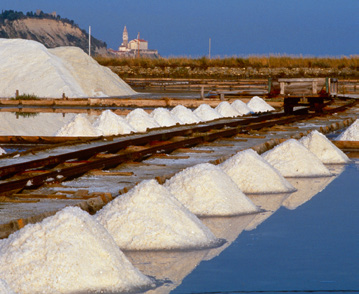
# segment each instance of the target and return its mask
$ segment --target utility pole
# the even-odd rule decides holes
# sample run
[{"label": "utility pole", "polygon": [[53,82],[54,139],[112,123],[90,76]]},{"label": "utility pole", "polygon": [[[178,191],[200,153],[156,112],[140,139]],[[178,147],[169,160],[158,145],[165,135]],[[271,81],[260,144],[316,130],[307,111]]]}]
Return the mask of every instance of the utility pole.
[{"label": "utility pole", "polygon": [[89,53],[88,53],[90,57],[91,55],[91,26],[89,26]]},{"label": "utility pole", "polygon": [[211,38],[209,38],[209,59],[211,59]]}]

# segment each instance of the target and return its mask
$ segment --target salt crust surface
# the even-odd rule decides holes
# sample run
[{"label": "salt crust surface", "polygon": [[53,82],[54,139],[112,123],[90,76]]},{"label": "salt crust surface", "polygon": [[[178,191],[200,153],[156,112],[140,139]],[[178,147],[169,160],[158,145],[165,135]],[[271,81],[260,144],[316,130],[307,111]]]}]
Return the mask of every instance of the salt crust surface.
[{"label": "salt crust surface", "polygon": [[1,82],[0,89],[0,97],[14,97],[17,89],[20,94],[34,94],[39,97],[61,98],[64,92],[67,97],[74,98],[93,96],[107,96],[111,95],[118,96],[131,95],[136,93],[115,74],[110,74],[109,70],[101,66],[80,49],[69,47],[65,47],[57,49],[48,49],[40,43],[31,40],[13,39],[0,39],[0,78]]},{"label": "salt crust surface", "polygon": [[242,151],[231,157],[218,166],[226,172],[244,193],[281,193],[292,192],[296,190],[278,171],[252,149],[249,149]]},{"label": "salt crust surface", "polygon": [[335,140],[346,141],[359,141],[359,119],[356,119],[351,125],[350,127],[349,127],[336,138]]},{"label": "salt crust surface", "polygon": [[111,234],[120,248],[126,250],[158,250],[200,248],[210,247],[217,245],[218,241],[209,229],[193,214],[178,201],[166,188],[159,184],[154,179],[142,182],[125,194],[118,197],[101,209],[95,216],[96,218]]},{"label": "salt crust surface", "polygon": [[255,113],[259,113],[264,112],[274,111],[275,109],[267,103],[261,98],[257,96],[254,96],[247,104],[247,105],[251,111],[251,112]]},{"label": "salt crust surface", "polygon": [[314,130],[309,134],[298,141],[301,143],[318,157],[323,163],[328,164],[341,164],[350,162],[350,160],[344,152],[343,152],[337,147],[324,135],[316,130]]},{"label": "salt crust surface", "polygon": [[108,292],[121,291],[126,292],[138,288],[149,287],[154,282],[133,266],[119,249],[113,239],[106,230],[87,213],[76,207],[67,207],[53,216],[45,219],[39,223],[27,226],[11,235],[8,239],[0,240],[0,276],[7,281],[14,291],[21,293],[84,293],[88,291],[104,291]]},{"label": "salt crust surface", "polygon": [[217,112],[217,111],[207,104],[202,104],[196,108],[193,112],[195,114],[203,121],[209,121],[223,117],[222,115]]},{"label": "salt crust surface", "polygon": [[97,131],[100,134],[105,136],[123,134],[129,134],[137,131],[129,125],[125,119],[109,110],[104,110],[101,114],[96,120],[93,125],[93,126]]},{"label": "salt crust surface", "polygon": [[157,128],[161,126],[156,122],[154,118],[153,118],[146,112],[142,109],[141,108],[137,108],[127,114],[126,119],[130,126],[139,132],[145,132],[148,130],[146,129]]},{"label": "salt crust surface", "polygon": [[215,109],[216,111],[224,117],[235,117],[241,115],[239,112],[226,101],[221,101],[223,102],[219,103]]},{"label": "salt crust surface", "polygon": [[180,119],[184,124],[188,124],[197,123],[201,122],[201,119],[189,109],[182,105],[178,105],[171,110],[171,114],[174,115]]},{"label": "salt crust surface", "polygon": [[237,99],[233,102],[232,102],[231,106],[235,109],[241,114],[239,115],[246,115],[250,113],[251,113],[251,109],[247,106],[247,104],[242,101]]},{"label": "salt crust surface", "polygon": [[0,294],[15,294],[9,286],[4,280],[0,279]]},{"label": "salt crust surface", "polygon": [[165,182],[164,186],[182,203],[193,213],[200,216],[226,216],[257,212],[258,209],[243,193],[227,174],[223,172],[221,168],[208,163],[204,163],[187,168],[176,174],[170,179]]},{"label": "salt crust surface", "polygon": [[176,123],[182,124],[182,121],[174,115],[172,115],[170,111],[164,108],[160,107],[155,109],[151,112],[150,116],[155,119],[156,122],[162,127],[172,126],[178,124]]},{"label": "salt crust surface", "polygon": [[61,128],[55,135],[58,136],[97,136],[101,135],[99,131],[98,131],[94,128],[89,120],[82,114],[78,114],[67,124],[62,127]]},{"label": "salt crust surface", "polygon": [[262,154],[262,157],[266,160],[273,166],[285,177],[312,177],[331,176],[330,172],[324,165],[317,156],[310,151],[295,139],[290,139],[278,145],[274,148]]}]

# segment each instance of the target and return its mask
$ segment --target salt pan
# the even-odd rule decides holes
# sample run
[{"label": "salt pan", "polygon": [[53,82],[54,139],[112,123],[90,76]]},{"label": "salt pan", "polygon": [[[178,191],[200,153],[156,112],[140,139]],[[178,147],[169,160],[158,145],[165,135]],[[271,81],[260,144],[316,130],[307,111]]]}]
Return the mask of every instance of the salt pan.
[{"label": "salt pan", "polygon": [[350,159],[324,135],[318,131],[314,130],[308,135],[300,139],[299,142],[301,143],[318,157],[323,163],[328,164],[337,164],[346,163],[350,162]]},{"label": "salt pan", "polygon": [[257,96],[254,96],[247,104],[247,105],[253,113],[258,113],[265,112],[274,111],[275,109],[267,103],[261,98]]},{"label": "salt pan", "polygon": [[209,229],[193,214],[182,205],[167,189],[160,185],[154,180],[150,180],[142,182],[127,193],[118,197],[107,205],[95,215],[96,218],[112,235],[120,248],[127,250],[147,250],[178,249],[199,248],[215,246],[219,244],[219,242]]},{"label": "salt pan", "polygon": [[171,114],[176,116],[177,117],[185,124],[190,124],[197,123],[201,122],[201,119],[189,109],[182,105],[178,105],[171,110]]},{"label": "salt pan", "polygon": [[356,119],[354,123],[337,137],[335,140],[346,141],[359,141],[359,119]]},{"label": "salt pan", "polygon": [[137,108],[129,113],[126,117],[127,122],[129,123],[132,128],[139,132],[145,132],[148,130],[146,129],[157,128],[161,126],[156,122],[154,118],[153,118],[146,112],[142,109],[141,108]]},{"label": "salt pan", "polygon": [[207,104],[202,104],[196,108],[193,112],[195,114],[203,121],[209,121],[217,119],[223,117],[222,115],[217,112],[217,111]]},{"label": "salt pan", "polygon": [[204,163],[187,168],[176,174],[170,179],[165,182],[164,186],[181,202],[194,214],[202,216],[226,216],[257,212],[258,208],[247,198],[229,176],[218,167],[208,163]]},{"label": "salt pan", "polygon": [[110,110],[106,110],[101,113],[101,114],[96,120],[93,125],[94,128],[102,135],[106,136],[122,134],[128,134],[136,131],[129,125],[125,119],[118,115],[117,115]]},{"label": "salt pan", "polygon": [[237,99],[233,102],[232,102],[231,106],[235,109],[241,114],[239,115],[246,115],[251,113],[251,109],[242,101]]},{"label": "salt pan", "polygon": [[56,136],[88,136],[90,137],[99,136],[100,134],[92,125],[90,121],[82,114],[78,114],[67,124],[60,129],[56,134]]},{"label": "salt pan", "polygon": [[244,193],[282,193],[295,191],[295,188],[272,166],[252,149],[248,149],[240,152],[223,162],[220,166],[232,179]]},{"label": "salt pan", "polygon": [[47,218],[39,223],[27,226],[11,235],[6,239],[0,241],[0,275],[16,292],[23,293],[84,293],[89,291],[126,292],[152,285],[153,281],[133,266],[119,249],[113,239],[106,230],[87,213],[78,208],[68,207],[59,212],[54,216]]},{"label": "salt pan", "polygon": [[235,117],[240,115],[240,113],[226,101],[222,101],[224,102],[219,103],[219,105],[214,109],[224,117]]},{"label": "salt pan", "polygon": [[324,165],[317,156],[310,151],[297,141],[298,140],[290,139],[270,150],[261,155],[266,160],[273,166],[285,177],[312,177],[331,176],[330,172]]},{"label": "salt pan", "polygon": [[176,123],[182,124],[182,123],[179,118],[175,117],[177,116],[172,115],[170,111],[164,108],[160,107],[155,109],[151,112],[150,116],[155,119],[156,122],[162,127],[172,126],[178,124]]}]

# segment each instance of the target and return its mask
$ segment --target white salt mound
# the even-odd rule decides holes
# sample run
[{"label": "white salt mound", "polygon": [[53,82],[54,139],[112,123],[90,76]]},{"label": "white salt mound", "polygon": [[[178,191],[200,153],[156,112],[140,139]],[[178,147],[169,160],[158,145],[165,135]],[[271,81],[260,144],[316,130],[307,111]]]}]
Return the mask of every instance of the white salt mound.
[{"label": "white salt mound", "polygon": [[210,106],[207,104],[202,104],[196,108],[193,112],[195,114],[203,121],[209,121],[214,120],[220,118],[224,117],[223,116]]},{"label": "white salt mound", "polygon": [[354,123],[352,123],[350,127],[349,127],[336,138],[335,140],[346,141],[359,141],[359,119],[356,119]]},{"label": "white salt mound", "polygon": [[153,118],[146,112],[142,109],[140,108],[136,108],[136,109],[130,112],[126,117],[127,122],[129,123],[132,128],[139,132],[145,132],[148,130],[146,129],[157,128],[161,126],[156,122],[154,118]]},{"label": "white salt mound", "polygon": [[171,110],[171,114],[174,115],[179,118],[179,120],[183,122],[185,124],[190,124],[197,123],[201,122],[201,119],[189,109],[182,105],[178,105]]},{"label": "white salt mound", "polygon": [[182,203],[194,214],[202,216],[226,216],[257,212],[258,208],[249,200],[232,180],[231,178],[218,167],[208,163],[200,164],[187,168],[176,174],[170,179],[165,182],[164,186]]},{"label": "white salt mound", "polygon": [[248,149],[240,152],[228,159],[226,161],[219,165],[232,179],[244,193],[281,193],[292,192],[296,190],[278,171],[252,149]]},{"label": "white salt mound", "polygon": [[90,136],[88,137],[100,136],[100,133],[94,128],[89,120],[82,114],[78,114],[67,124],[62,127],[55,135],[58,136]]},{"label": "white salt mound", "polygon": [[116,135],[121,134],[128,134],[137,131],[129,125],[125,119],[109,110],[104,110],[101,114],[96,120],[93,125],[93,126],[97,131],[99,133],[104,136]]},{"label": "white salt mound", "polygon": [[170,111],[164,108],[160,107],[155,109],[151,112],[150,116],[155,119],[156,122],[162,127],[173,126],[177,124],[177,123],[182,124],[182,123],[179,118],[175,117],[177,116],[172,115]]},{"label": "white salt mound", "polygon": [[247,106],[247,104],[242,101],[237,99],[233,102],[232,102],[231,106],[235,109],[241,114],[239,115],[246,115],[251,113],[251,109]]},{"label": "white salt mound", "polygon": [[259,113],[264,112],[274,111],[275,109],[267,103],[261,98],[257,96],[254,96],[247,104],[247,105],[251,111],[251,112],[255,113]]},{"label": "white salt mound", "polygon": [[57,48],[49,49],[49,52],[61,58],[65,66],[78,84],[88,97],[124,96],[137,94],[136,92],[116,74],[107,67],[99,65],[98,63],[81,49],[77,47],[59,47]]},{"label": "white salt mound", "polygon": [[0,146],[0,155],[6,154],[6,151],[2,148]]},{"label": "white salt mound", "polygon": [[109,69],[101,66],[80,49],[69,47],[52,49],[48,49],[40,43],[31,40],[15,39],[0,39],[0,97],[14,97],[17,89],[20,94],[34,94],[39,97],[61,98],[64,92],[68,98],[76,98],[94,96],[115,96],[132,95],[136,93],[116,75],[111,73]]},{"label": "white salt mound", "polygon": [[107,205],[95,215],[96,218],[111,234],[120,248],[128,250],[146,250],[177,249],[200,248],[218,245],[218,241],[209,229],[193,214],[182,205],[167,189],[160,185],[154,180],[151,180],[142,182],[127,193],[118,197]]},{"label": "white salt mound", "polygon": [[219,103],[215,109],[218,113],[219,113],[224,117],[235,117],[241,115],[239,112],[226,101],[222,101],[224,102]]},{"label": "white salt mound", "polygon": [[266,160],[273,166],[285,177],[312,177],[331,176],[330,172],[324,165],[319,158],[300,143],[294,139],[290,139],[280,144],[274,148],[262,154],[262,157]]},{"label": "white salt mound", "polygon": [[113,239],[106,230],[87,213],[78,208],[68,207],[59,212],[54,216],[45,219],[39,223],[27,226],[11,235],[6,239],[0,241],[0,275],[12,288],[15,292],[22,293],[84,293],[89,291],[96,292],[126,292],[140,288],[152,286],[152,281],[133,266],[119,249]]},{"label": "white salt mound", "polygon": [[9,286],[4,280],[0,279],[0,294],[15,294]]},{"label": "white salt mound", "polygon": [[339,164],[346,163],[350,162],[350,159],[324,135],[316,130],[314,130],[308,135],[300,139],[299,142],[301,143],[318,157],[323,163],[328,164]]}]

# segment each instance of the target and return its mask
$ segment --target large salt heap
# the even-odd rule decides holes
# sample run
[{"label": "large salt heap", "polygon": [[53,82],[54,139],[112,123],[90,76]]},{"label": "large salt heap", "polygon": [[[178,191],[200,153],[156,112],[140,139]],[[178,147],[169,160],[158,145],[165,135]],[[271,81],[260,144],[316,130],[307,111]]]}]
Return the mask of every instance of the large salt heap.
[{"label": "large salt heap", "polygon": [[239,112],[226,101],[221,101],[223,102],[219,103],[215,109],[216,111],[224,117],[235,117],[241,115]]},{"label": "large salt heap", "polygon": [[187,168],[176,174],[170,179],[165,182],[164,186],[182,203],[193,213],[200,216],[226,216],[257,212],[258,208],[247,198],[229,176],[218,167],[208,163],[204,163]]},{"label": "large salt heap", "polygon": [[142,109],[141,108],[137,108],[127,114],[126,119],[130,126],[139,132],[145,132],[148,130],[146,129],[157,128],[161,126],[156,122],[154,118],[153,118],[146,112]]},{"label": "large salt heap", "polygon": [[17,89],[20,94],[33,94],[39,97],[61,98],[64,92],[68,98],[75,98],[97,96],[117,96],[132,95],[136,93],[116,75],[112,73],[107,69],[101,66],[80,49],[68,47],[50,50],[37,41],[18,39],[0,39],[0,97],[14,97]]},{"label": "large salt heap", "polygon": [[219,245],[219,241],[201,221],[178,201],[169,191],[154,180],[150,180],[142,182],[125,194],[118,197],[103,208],[96,214],[96,218],[111,234],[120,248],[127,250],[149,250],[203,248]]},{"label": "large salt heap", "polygon": [[324,165],[317,156],[310,151],[295,139],[289,139],[270,150],[262,154],[263,158],[269,162],[273,166],[285,177],[312,177],[331,176],[330,172]]},{"label": "large salt heap", "polygon": [[295,188],[272,166],[252,149],[248,149],[240,152],[223,162],[220,166],[232,179],[244,193],[282,193],[295,191]]},{"label": "large salt heap", "polygon": [[182,124],[181,120],[174,115],[172,115],[170,111],[164,108],[160,107],[158,107],[151,112],[150,116],[155,119],[156,122],[162,127],[174,126],[175,125],[178,123],[178,124]]},{"label": "large salt heap", "polygon": [[189,109],[182,105],[178,105],[171,110],[171,114],[174,115],[179,118],[179,120],[183,122],[185,124],[190,124],[197,123],[201,122],[201,119]]},{"label": "large salt heap", "polygon": [[209,121],[214,120],[220,118],[224,117],[223,116],[210,106],[207,104],[202,104],[196,108],[193,112],[195,114],[203,121]]},{"label": "large salt heap", "polygon": [[251,113],[251,109],[247,106],[247,104],[242,101],[237,99],[233,102],[232,102],[231,106],[241,115],[247,115]]},{"label": "large salt heap", "polygon": [[359,141],[359,119],[356,119],[354,123],[338,136],[335,140],[346,141]]},{"label": "large salt heap", "polygon": [[274,111],[275,109],[267,103],[261,98],[257,96],[254,96],[247,104],[247,105],[251,111],[251,112],[255,113],[259,113],[266,112]]},{"label": "large salt heap", "polygon": [[153,281],[144,275],[132,265],[119,249],[113,239],[106,230],[87,213],[78,208],[68,207],[37,224],[28,225],[11,235],[8,239],[0,240],[0,277],[5,280],[14,291],[20,293],[70,293],[103,292],[128,292],[151,286]]},{"label": "large salt heap", "polygon": [[101,66],[92,58],[81,49],[77,47],[59,47],[57,48],[49,49],[49,52],[62,59],[65,66],[88,98],[89,97],[125,96],[137,94],[127,83],[126,83],[107,67]]},{"label": "large salt heap", "polygon": [[308,135],[300,139],[299,142],[301,143],[318,157],[323,163],[328,164],[341,164],[350,162],[350,159],[324,135],[318,131],[314,130]]},{"label": "large salt heap", "polygon": [[125,119],[109,110],[104,110],[101,114],[96,120],[93,125],[93,126],[101,135],[106,136],[116,135],[123,134],[128,134],[137,131],[129,125]]},{"label": "large salt heap", "polygon": [[90,136],[88,137],[101,136],[100,132],[95,129],[92,125],[90,121],[82,114],[78,114],[67,124],[62,127],[61,128],[55,135],[58,136]]}]

